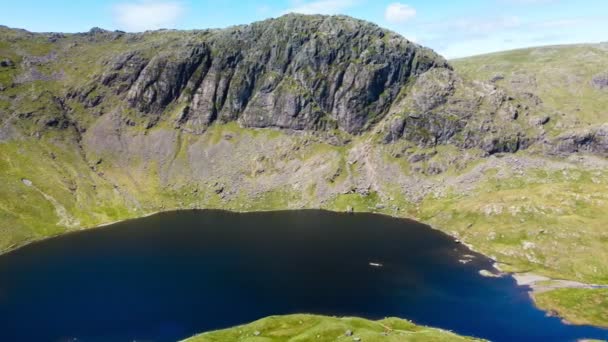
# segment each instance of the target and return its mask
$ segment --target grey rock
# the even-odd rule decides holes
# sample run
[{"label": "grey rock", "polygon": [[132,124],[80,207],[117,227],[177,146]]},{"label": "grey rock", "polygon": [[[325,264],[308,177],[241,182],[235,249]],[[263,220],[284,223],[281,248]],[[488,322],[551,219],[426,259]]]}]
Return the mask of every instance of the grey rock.
[{"label": "grey rock", "polygon": [[493,76],[489,81],[493,83],[497,82],[504,79],[504,75],[500,74],[497,74]]},{"label": "grey rock", "polygon": [[169,52],[160,54],[151,59],[149,63],[144,67],[139,76],[127,93],[127,99],[132,106],[143,112],[161,113],[167,105],[179,97],[182,91],[187,85],[190,78],[205,58],[209,56],[210,52],[204,44],[199,46],[189,46]]},{"label": "grey rock", "polygon": [[389,123],[388,132],[383,139],[384,143],[390,143],[395,141],[401,138],[403,134],[405,128],[406,120],[403,116],[396,116],[391,119]]},{"label": "grey rock", "polygon": [[6,58],[1,60],[0,61],[0,67],[12,67],[14,66],[14,62],[10,59]]},{"label": "grey rock", "polygon": [[419,162],[428,160],[434,156],[437,152],[432,152],[430,153],[417,153],[413,154],[408,158],[408,162],[413,163],[417,163]]},{"label": "grey rock", "polygon": [[437,68],[421,75],[418,79],[415,87],[411,95],[414,101],[415,109],[419,112],[424,113],[428,112],[445,103],[449,97],[454,93],[456,80],[454,72],[445,68]]},{"label": "grey rock", "polygon": [[[177,120],[177,126],[193,132],[200,132],[216,120],[223,122],[238,120],[244,127],[274,127],[297,130],[324,129],[340,129],[350,133],[359,133],[378,121],[385,115],[406,83],[432,69],[449,69],[447,62],[432,51],[412,43],[400,36],[370,23],[342,16],[308,16],[291,14],[279,18],[224,30],[204,31],[175,41],[169,48],[156,53],[149,61],[136,51],[126,53],[109,62],[100,82],[106,86],[114,88],[121,84],[129,88],[125,99],[143,115],[161,116],[169,104],[177,102],[188,104]],[[115,89],[116,94],[125,89]]]},{"label": "grey rock", "polygon": [[217,182],[213,185],[213,189],[216,194],[221,194],[223,193],[225,188],[223,184]]},{"label": "grey rock", "polygon": [[504,153],[513,153],[518,151],[521,147],[521,140],[520,135],[517,134],[508,136],[494,135],[490,135],[483,139],[480,148],[489,154]]},{"label": "grey rock", "polygon": [[60,33],[51,33],[49,37],[48,36],[48,41],[52,43],[53,43],[65,38],[66,37],[64,34]]},{"label": "grey rock", "polygon": [[595,88],[601,90],[608,88],[608,72],[606,72],[594,76],[591,81],[591,85]]},{"label": "grey rock", "polygon": [[544,116],[537,116],[530,118],[529,123],[533,126],[542,126],[547,124],[550,120],[550,116],[546,115],[542,115]]},{"label": "grey rock", "polygon": [[130,88],[137,79],[143,69],[148,64],[148,59],[144,58],[140,52],[136,51],[131,51],[126,53],[120,54],[106,63],[110,66],[101,76],[99,81],[105,86],[114,87],[116,94],[120,94]]},{"label": "grey rock", "polygon": [[565,132],[553,140],[551,143],[553,153],[562,155],[580,152],[602,154],[600,155],[608,156],[608,124],[604,124],[586,129]]}]

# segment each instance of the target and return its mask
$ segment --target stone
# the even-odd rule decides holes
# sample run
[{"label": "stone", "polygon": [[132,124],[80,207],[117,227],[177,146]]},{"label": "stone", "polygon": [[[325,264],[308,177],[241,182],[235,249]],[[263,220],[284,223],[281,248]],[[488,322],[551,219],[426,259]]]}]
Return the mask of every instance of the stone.
[{"label": "stone", "polygon": [[[177,101],[186,103],[189,108],[178,117],[180,126],[199,133],[217,119],[224,122],[238,120],[245,127],[275,127],[299,130],[321,129],[330,130],[337,128],[350,133],[360,133],[368,127],[372,119],[377,120],[387,113],[405,83],[432,69],[448,69],[448,62],[432,51],[412,43],[400,36],[369,23],[351,18],[336,16],[309,16],[290,14],[279,18],[218,31],[202,41],[176,41],[171,50],[160,52],[147,59],[136,51],[129,52],[108,63],[108,68],[101,80],[104,85],[125,84],[115,80],[128,75],[123,71],[132,59],[136,58],[130,79],[136,78],[128,88],[127,99],[130,105],[145,115],[159,116],[169,104]],[[341,46],[338,52],[334,51],[336,45]],[[397,121],[395,131],[402,124]]]},{"label": "stone", "polygon": [[504,75],[500,74],[497,74],[493,76],[489,81],[493,83],[497,82],[501,80],[504,80]]},{"label": "stone", "polygon": [[352,330],[348,330],[345,332],[345,336],[349,337],[353,336],[353,334]]},{"label": "stone", "polygon": [[390,143],[395,141],[402,137],[405,126],[406,121],[403,116],[395,116],[389,123],[388,129],[388,133],[383,140],[385,144],[386,143]]},{"label": "stone", "polygon": [[595,88],[599,90],[603,90],[607,88],[608,88],[608,72],[606,72],[594,76],[591,81],[591,85]]},{"label": "stone", "polygon": [[213,185],[213,189],[216,194],[222,194],[224,191],[224,185],[217,182]]},{"label": "stone", "polygon": [[5,59],[0,60],[0,67],[13,67],[14,65],[13,61],[7,58]]},{"label": "stone", "polygon": [[537,116],[530,118],[529,123],[533,126],[542,126],[547,124],[550,120],[550,116],[546,115],[541,115],[543,116]]},{"label": "stone", "polygon": [[569,131],[564,132],[552,141],[550,143],[553,149],[553,153],[562,155],[565,154],[570,154],[579,152],[596,153],[604,156],[608,156],[608,124],[603,124],[601,125],[593,126],[588,128]]}]

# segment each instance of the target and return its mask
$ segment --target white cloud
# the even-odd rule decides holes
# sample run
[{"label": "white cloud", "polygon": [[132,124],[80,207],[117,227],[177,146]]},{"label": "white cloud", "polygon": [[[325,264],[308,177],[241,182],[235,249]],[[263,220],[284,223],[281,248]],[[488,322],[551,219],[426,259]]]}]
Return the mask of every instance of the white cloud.
[{"label": "white cloud", "polygon": [[416,9],[408,5],[400,3],[392,3],[387,6],[385,13],[385,20],[390,23],[401,24],[406,22],[416,16]]},{"label": "white cloud", "polygon": [[588,18],[567,18],[565,19],[550,20],[548,21],[540,22],[534,25],[540,28],[566,28],[578,26],[583,25],[591,20]]},{"label": "white cloud", "polygon": [[507,16],[509,17],[486,18],[481,19],[479,18],[463,18],[447,23],[448,32],[453,32],[453,30],[457,30],[465,34],[481,34],[485,35],[497,31],[517,28],[522,24],[520,18],[515,16]]},{"label": "white cloud", "polygon": [[113,9],[114,20],[120,28],[130,31],[141,31],[153,29],[167,28],[172,26],[184,12],[184,7],[180,2],[174,1],[165,1],[143,0],[139,1],[116,4]]},{"label": "white cloud", "polygon": [[555,3],[559,1],[560,0],[500,0],[499,2],[510,4],[523,4],[528,5],[533,4],[531,5],[538,4],[544,4]]},{"label": "white cloud", "polygon": [[338,14],[351,7],[355,5],[357,1],[355,0],[316,0],[314,1],[294,1],[292,7],[283,12],[286,13],[314,14]]},{"label": "white cloud", "polygon": [[256,9],[257,14],[262,15],[266,15],[272,12],[272,8],[268,5],[262,4],[263,5],[259,5]]}]

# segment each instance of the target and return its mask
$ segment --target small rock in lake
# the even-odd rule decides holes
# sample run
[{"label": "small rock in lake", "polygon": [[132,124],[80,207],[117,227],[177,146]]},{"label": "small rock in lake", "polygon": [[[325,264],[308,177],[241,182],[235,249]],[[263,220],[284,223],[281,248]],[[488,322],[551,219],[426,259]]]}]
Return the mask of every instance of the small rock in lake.
[{"label": "small rock in lake", "polygon": [[501,276],[500,274],[496,274],[484,269],[479,271],[479,274],[484,277],[495,278],[500,278]]}]

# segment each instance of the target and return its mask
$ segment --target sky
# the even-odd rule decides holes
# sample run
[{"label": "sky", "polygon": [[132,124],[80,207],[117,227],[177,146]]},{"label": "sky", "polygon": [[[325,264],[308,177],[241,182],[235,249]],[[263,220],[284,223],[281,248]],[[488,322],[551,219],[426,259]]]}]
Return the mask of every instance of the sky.
[{"label": "sky", "polygon": [[608,41],[608,0],[402,0],[251,0],[247,1],[229,0],[104,0],[71,1],[61,0],[19,0],[4,4],[0,13],[0,25],[25,29],[35,32],[84,32],[93,27],[134,32],[160,28],[183,29],[219,28],[262,20],[293,12],[308,14],[343,14],[370,21],[399,33],[409,39],[433,49],[448,58],[456,58],[497,51],[533,46]]}]

